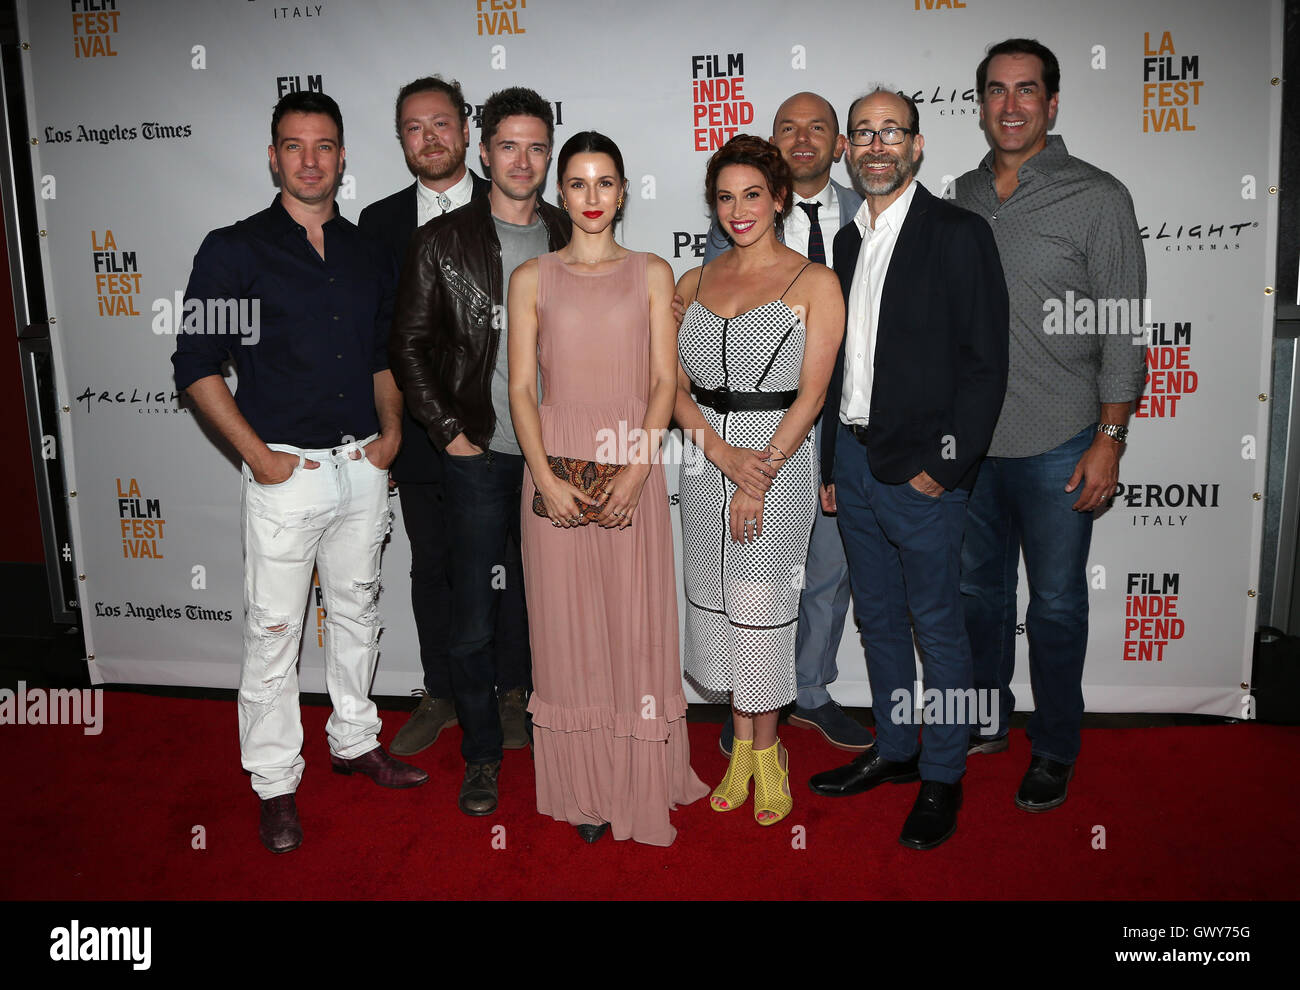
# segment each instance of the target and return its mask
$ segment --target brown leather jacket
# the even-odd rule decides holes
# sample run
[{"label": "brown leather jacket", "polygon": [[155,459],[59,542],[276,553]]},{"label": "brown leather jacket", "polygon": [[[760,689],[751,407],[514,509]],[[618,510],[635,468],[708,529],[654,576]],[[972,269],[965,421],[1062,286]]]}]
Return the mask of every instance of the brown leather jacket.
[{"label": "brown leather jacket", "polygon": [[[462,431],[473,445],[486,449],[495,430],[496,420],[491,398],[491,380],[505,320],[504,292],[500,245],[492,219],[489,197],[481,197],[420,227],[413,236],[402,271],[389,344],[390,366],[409,410],[417,421],[425,425],[434,444],[442,450]],[[567,245],[572,223],[562,211],[538,199],[538,212],[547,229],[550,251]]]}]

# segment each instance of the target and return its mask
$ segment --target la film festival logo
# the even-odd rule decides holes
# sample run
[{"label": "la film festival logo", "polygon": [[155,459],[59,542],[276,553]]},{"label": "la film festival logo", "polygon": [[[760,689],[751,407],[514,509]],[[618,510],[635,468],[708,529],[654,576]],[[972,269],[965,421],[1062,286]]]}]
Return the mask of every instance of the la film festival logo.
[{"label": "la film festival logo", "polygon": [[308,73],[304,76],[294,75],[276,76],[277,100],[293,92],[305,92],[324,93],[323,82],[323,73]]},{"label": "la film festival logo", "polygon": [[1174,322],[1171,327],[1165,322],[1155,323],[1150,329],[1146,354],[1146,388],[1137,401],[1135,416],[1139,418],[1175,418],[1179,411],[1181,401],[1185,396],[1198,392],[1199,376],[1192,363],[1192,322]]},{"label": "la film festival logo", "polygon": [[159,498],[144,498],[136,478],[131,478],[124,490],[121,478],[117,478],[117,503],[123,552],[123,557],[129,559],[164,559],[160,544],[164,538],[165,521]]},{"label": "la film festival logo", "polygon": [[140,312],[136,305],[136,296],[141,292],[141,275],[136,251],[119,250],[112,229],[106,229],[101,240],[97,231],[91,230],[93,268],[98,315],[102,317],[139,316]]},{"label": "la film festival logo", "polygon": [[112,44],[119,30],[119,13],[116,0],[70,0],[72,23],[72,38],[75,58],[115,57],[118,53]]},{"label": "la film festival logo", "polygon": [[1200,107],[1202,81],[1198,54],[1178,54],[1170,31],[1164,31],[1154,48],[1151,32],[1144,32],[1142,120],[1142,132],[1196,131],[1194,109]]},{"label": "la film festival logo", "polygon": [[1178,572],[1157,574],[1136,572],[1128,574],[1125,607],[1123,660],[1128,661],[1162,662],[1166,659],[1165,648],[1172,642],[1181,640],[1185,633],[1185,621],[1178,616],[1180,577]]},{"label": "la film festival logo", "polygon": [[693,141],[694,151],[714,151],[754,121],[754,107],[744,96],[744,53],[704,54],[692,56]]},{"label": "la film festival logo", "polygon": [[527,0],[476,0],[477,35],[482,36],[515,35],[526,33],[526,26],[520,23],[519,12],[527,9]]}]

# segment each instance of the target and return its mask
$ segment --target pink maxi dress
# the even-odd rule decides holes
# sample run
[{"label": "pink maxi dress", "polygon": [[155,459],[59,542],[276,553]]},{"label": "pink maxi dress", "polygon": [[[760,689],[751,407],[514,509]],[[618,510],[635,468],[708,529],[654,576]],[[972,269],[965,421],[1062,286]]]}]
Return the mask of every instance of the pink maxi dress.
[{"label": "pink maxi dress", "polygon": [[[672,533],[663,470],[656,462],[645,484],[631,526],[619,531],[594,524],[562,529],[531,511],[535,485],[526,471],[522,507],[522,545],[535,688],[528,707],[533,716],[537,811],[573,825],[610,822],[613,837],[667,847],[677,837],[668,812],[709,792],[691,768],[680,663]],[[632,253],[602,273],[574,272],[551,253],[538,258],[538,358],[542,379],[540,420],[547,455],[610,461],[627,459],[627,435],[642,426],[648,400],[650,343],[647,254]]]}]

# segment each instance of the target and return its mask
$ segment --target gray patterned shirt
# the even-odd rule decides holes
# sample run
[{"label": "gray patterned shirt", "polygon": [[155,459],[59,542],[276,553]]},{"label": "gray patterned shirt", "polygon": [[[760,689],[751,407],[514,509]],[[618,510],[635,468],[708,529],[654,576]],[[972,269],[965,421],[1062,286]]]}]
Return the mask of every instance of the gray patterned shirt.
[{"label": "gray patterned shirt", "polygon": [[1142,328],[1146,280],[1145,256],[1131,197],[1124,185],[1110,174],[1069,155],[1061,137],[1048,134],[1046,147],[1019,168],[1019,184],[1004,203],[996,195],[991,150],[978,167],[957,178],[955,203],[986,218],[993,230],[1004,270],[1011,308],[1008,388],[988,455],[1025,458],[1052,450],[1098,420],[1100,404],[1130,402],[1139,396],[1145,379],[1145,334]]}]

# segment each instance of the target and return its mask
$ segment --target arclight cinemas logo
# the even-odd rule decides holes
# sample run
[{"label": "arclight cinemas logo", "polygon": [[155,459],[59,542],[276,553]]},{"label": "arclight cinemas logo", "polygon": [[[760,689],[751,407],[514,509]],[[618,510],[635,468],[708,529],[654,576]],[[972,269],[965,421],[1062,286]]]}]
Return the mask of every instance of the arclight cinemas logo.
[{"label": "arclight cinemas logo", "polygon": [[151,966],[151,927],[81,927],[78,919],[73,919],[68,927],[57,927],[51,930],[50,958],[54,961],[131,961],[134,971],[148,970]]},{"label": "arclight cinemas logo", "polygon": [[84,735],[99,735],[103,730],[102,689],[28,689],[25,681],[18,681],[17,690],[0,689],[0,725],[84,725]]}]

